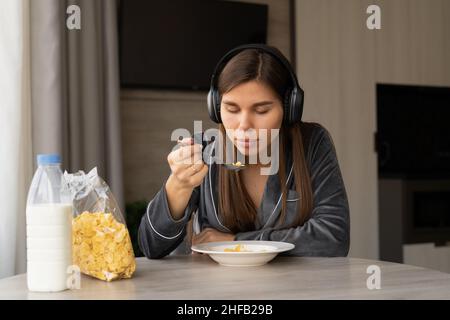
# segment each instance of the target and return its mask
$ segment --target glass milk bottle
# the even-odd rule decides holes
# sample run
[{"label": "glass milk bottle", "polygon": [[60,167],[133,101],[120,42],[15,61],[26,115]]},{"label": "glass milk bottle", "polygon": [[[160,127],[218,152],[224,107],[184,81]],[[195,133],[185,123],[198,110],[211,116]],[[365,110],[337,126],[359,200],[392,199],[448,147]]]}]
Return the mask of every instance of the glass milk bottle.
[{"label": "glass milk bottle", "polygon": [[27,233],[27,282],[29,291],[46,292],[55,292],[67,289],[68,268],[72,263],[72,202],[69,192],[65,189],[64,179],[61,169],[61,160],[59,155],[53,154],[43,154],[37,156],[38,167],[34,175],[28,194],[26,213]]}]

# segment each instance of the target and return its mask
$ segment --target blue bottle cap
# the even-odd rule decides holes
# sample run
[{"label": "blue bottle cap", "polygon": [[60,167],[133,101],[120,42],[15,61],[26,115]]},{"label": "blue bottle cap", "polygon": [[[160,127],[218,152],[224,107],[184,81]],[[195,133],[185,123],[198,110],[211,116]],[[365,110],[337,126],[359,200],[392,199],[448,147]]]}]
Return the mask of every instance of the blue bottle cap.
[{"label": "blue bottle cap", "polygon": [[59,154],[41,154],[37,155],[37,163],[39,166],[42,165],[61,164],[61,158]]}]

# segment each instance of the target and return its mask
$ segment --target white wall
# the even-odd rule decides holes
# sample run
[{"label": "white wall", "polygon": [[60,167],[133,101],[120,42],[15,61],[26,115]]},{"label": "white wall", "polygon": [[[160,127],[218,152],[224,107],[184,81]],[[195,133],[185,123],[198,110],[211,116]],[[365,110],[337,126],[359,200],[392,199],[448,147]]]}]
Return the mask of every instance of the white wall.
[{"label": "white wall", "polygon": [[[393,83],[450,86],[450,0],[397,0],[393,1],[369,0],[296,0],[296,21],[297,69],[300,81],[305,90],[305,119],[320,122],[328,128],[334,139],[350,202],[351,218],[351,246],[350,255],[355,257],[378,258],[378,223],[377,162],[374,150],[373,135],[376,130],[376,116],[375,83]],[[381,30],[368,30],[366,26],[367,7],[373,3],[381,7]]]}]

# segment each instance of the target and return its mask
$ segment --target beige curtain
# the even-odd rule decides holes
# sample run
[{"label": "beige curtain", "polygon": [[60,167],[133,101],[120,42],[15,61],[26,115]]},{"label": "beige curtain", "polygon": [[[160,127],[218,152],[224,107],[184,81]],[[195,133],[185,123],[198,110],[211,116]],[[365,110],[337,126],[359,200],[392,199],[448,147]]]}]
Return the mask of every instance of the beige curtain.
[{"label": "beige curtain", "polygon": [[29,33],[29,0],[1,0],[0,5],[0,278],[6,277],[25,272],[25,261],[26,257],[25,248],[25,208],[27,193],[32,173],[31,149],[30,98],[29,76],[30,72],[29,60],[30,56]]},{"label": "beige curtain", "polygon": [[[63,168],[71,172],[82,170],[87,171],[96,166],[111,188],[123,210],[123,196],[119,96],[118,52],[117,33],[117,4],[115,0],[86,0],[82,1],[34,0],[31,4],[32,73],[33,147],[34,155],[47,152],[58,152],[63,156]],[[66,20],[70,15],[65,12],[72,3],[78,5],[81,10],[81,29],[68,30]]]}]

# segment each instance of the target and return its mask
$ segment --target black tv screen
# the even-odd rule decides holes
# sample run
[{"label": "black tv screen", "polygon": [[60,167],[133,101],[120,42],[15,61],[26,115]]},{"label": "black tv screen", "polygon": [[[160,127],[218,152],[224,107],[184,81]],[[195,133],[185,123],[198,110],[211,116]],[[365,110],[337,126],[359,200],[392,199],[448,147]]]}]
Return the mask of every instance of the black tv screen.
[{"label": "black tv screen", "polygon": [[120,3],[119,18],[120,79],[122,87],[159,88],[205,90],[209,88],[211,74],[220,57],[232,48],[245,43],[266,43],[268,7],[264,5],[227,1],[201,0],[173,0],[167,1],[127,0]]},{"label": "black tv screen", "polygon": [[412,178],[450,178],[450,88],[443,87],[398,85],[378,84],[377,89],[377,144],[379,175],[385,177]]}]

